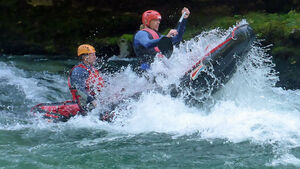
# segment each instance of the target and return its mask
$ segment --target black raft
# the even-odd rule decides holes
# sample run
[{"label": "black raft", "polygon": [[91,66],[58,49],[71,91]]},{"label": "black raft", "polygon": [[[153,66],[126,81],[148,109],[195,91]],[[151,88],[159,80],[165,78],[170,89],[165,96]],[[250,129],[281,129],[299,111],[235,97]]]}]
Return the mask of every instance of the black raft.
[{"label": "black raft", "polygon": [[[243,61],[250,49],[255,37],[255,35],[251,27],[247,24],[235,27],[226,40],[219,44],[205,55],[186,72],[184,76],[180,79],[180,83],[179,87],[174,87],[171,91],[171,95],[175,97],[180,95],[184,97],[187,103],[191,105],[197,105],[197,103],[202,103],[206,100],[205,96],[209,96],[221,88],[223,84],[227,83],[237,69],[237,65]],[[35,113],[42,113],[44,118],[48,119],[54,122],[62,121],[66,121],[70,118],[78,114],[83,114],[77,103],[72,101],[66,101],[61,103],[47,104],[47,103],[34,106],[31,111]],[[114,117],[114,113],[109,111],[100,115],[100,120],[111,122]],[[171,54],[173,48],[166,48],[169,53],[167,54]],[[136,62],[129,61],[129,65]]]},{"label": "black raft", "polygon": [[[171,95],[174,97],[183,96],[187,102],[192,105],[196,103],[206,101],[206,96],[210,96],[222,87],[222,85],[228,82],[236,70],[239,63],[242,63],[250,49],[252,44],[255,39],[255,34],[252,28],[248,24],[244,24],[234,28],[232,32],[228,35],[226,39],[204,55],[204,56],[190,68],[180,80],[180,85],[176,87],[172,87],[176,85],[171,85]],[[129,60],[122,59],[124,60],[114,59],[110,60],[109,65],[113,65],[115,67],[113,68],[130,65],[134,67],[139,66],[138,58],[125,58]],[[173,51],[173,46],[169,38],[163,38],[163,39],[158,46],[164,55],[168,58],[170,57]]]},{"label": "black raft", "polygon": [[210,95],[216,92],[223,84],[227,83],[237,69],[237,65],[243,61],[250,49],[255,37],[254,30],[247,24],[235,27],[228,37],[225,40],[210,51],[188,70],[185,74],[181,79],[181,82],[178,88],[174,88],[171,93],[173,96],[177,96],[180,93],[184,93],[188,87],[188,94],[183,94],[187,101],[191,104],[195,104],[195,100],[197,102],[201,101],[205,95]]}]

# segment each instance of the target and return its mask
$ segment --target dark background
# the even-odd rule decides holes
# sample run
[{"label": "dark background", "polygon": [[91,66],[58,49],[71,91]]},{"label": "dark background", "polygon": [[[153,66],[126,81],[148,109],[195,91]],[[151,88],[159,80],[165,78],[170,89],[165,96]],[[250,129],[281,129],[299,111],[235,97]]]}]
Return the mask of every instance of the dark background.
[{"label": "dark background", "polygon": [[[83,43],[89,43],[95,46],[97,50],[97,55],[109,57],[119,52],[116,39],[124,34],[134,34],[138,29],[141,22],[141,15],[145,10],[154,9],[158,11],[162,14],[161,31],[176,25],[181,14],[181,10],[184,6],[189,8],[191,13],[186,31],[193,30],[190,36],[184,37],[188,39],[211,26],[215,26],[215,21],[228,22],[227,17],[235,19],[234,17],[244,16],[254,12],[269,16],[282,16],[283,20],[288,13],[292,11],[297,17],[299,15],[300,5],[300,0],[200,0],[193,0],[187,1],[181,0],[153,0],[149,1],[131,0],[120,1],[112,0],[103,1],[95,0],[0,0],[0,55],[15,54],[13,55],[36,54],[42,54],[51,57],[62,57],[71,58],[76,56],[76,48]],[[300,88],[300,53],[299,49],[300,45],[300,21],[296,17],[295,22],[296,28],[292,30],[285,29],[284,21],[278,22],[278,25],[273,26],[276,22],[272,22],[272,18],[253,27],[260,37],[264,39],[264,45],[275,44],[270,52],[277,66],[277,70],[281,72],[281,81],[285,81],[280,85],[290,88]],[[288,32],[282,32],[282,30],[288,30]],[[251,19],[255,21],[256,17]],[[229,28],[224,26],[225,29]]]}]

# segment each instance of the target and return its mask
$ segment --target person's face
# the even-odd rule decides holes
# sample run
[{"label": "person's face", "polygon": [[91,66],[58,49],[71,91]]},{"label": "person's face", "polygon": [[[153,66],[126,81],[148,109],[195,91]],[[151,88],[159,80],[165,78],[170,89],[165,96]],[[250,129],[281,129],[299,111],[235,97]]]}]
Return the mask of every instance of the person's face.
[{"label": "person's face", "polygon": [[96,56],[95,53],[92,53],[88,54],[88,56],[86,60],[90,65],[93,65],[94,64],[96,60]]},{"label": "person's face", "polygon": [[154,30],[157,31],[158,31],[160,23],[160,19],[154,19],[150,21],[149,27]]}]

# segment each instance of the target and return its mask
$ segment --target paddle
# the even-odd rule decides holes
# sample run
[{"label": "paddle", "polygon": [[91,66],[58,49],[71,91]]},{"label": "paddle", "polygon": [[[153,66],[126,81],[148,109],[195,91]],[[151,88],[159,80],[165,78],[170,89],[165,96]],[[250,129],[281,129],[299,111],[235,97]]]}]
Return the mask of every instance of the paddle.
[{"label": "paddle", "polygon": [[[165,36],[166,37],[161,38],[161,39],[158,44],[158,47],[163,55],[167,58],[171,58],[170,57],[172,54],[173,50],[173,46],[172,41],[170,36],[170,38]],[[186,13],[185,11],[180,18],[178,23],[176,27],[178,27],[182,21]]]},{"label": "paddle", "polygon": [[158,47],[163,55],[167,58],[170,58],[171,54],[172,56],[173,49],[173,45],[171,39],[172,38],[164,37],[162,38],[161,39],[158,44]]}]

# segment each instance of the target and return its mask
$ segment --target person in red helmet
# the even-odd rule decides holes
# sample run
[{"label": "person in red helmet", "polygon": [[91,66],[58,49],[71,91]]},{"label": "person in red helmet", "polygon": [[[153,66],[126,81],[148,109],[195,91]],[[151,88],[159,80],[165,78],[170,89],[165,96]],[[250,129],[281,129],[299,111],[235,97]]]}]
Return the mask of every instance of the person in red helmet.
[{"label": "person in red helmet", "polygon": [[157,53],[159,53],[159,50],[157,46],[161,38],[165,37],[171,38],[173,44],[176,44],[180,42],[184,33],[186,25],[187,19],[189,17],[190,13],[189,9],[185,7],[184,7],[181,12],[185,14],[184,18],[180,24],[179,24],[177,29],[171,29],[165,36],[158,33],[160,22],[162,18],[160,13],[154,10],[148,10],[143,13],[142,18],[142,24],[139,31],[135,34],[133,42],[133,45],[134,51],[137,57],[139,57],[141,61],[140,70],[144,71],[150,68],[150,65]]}]

